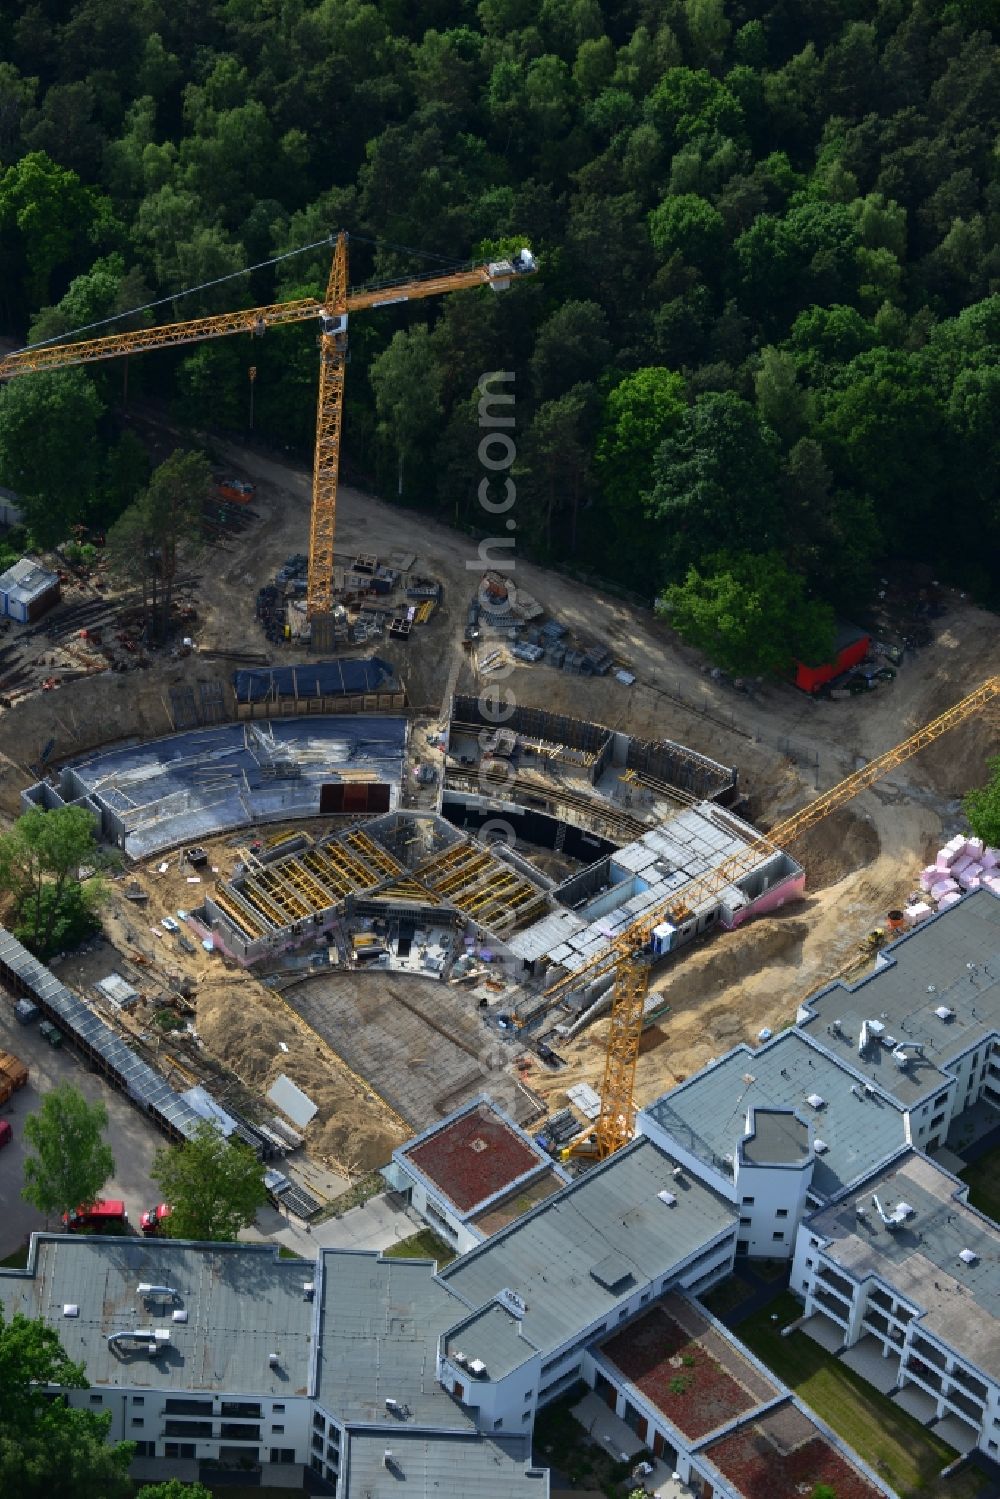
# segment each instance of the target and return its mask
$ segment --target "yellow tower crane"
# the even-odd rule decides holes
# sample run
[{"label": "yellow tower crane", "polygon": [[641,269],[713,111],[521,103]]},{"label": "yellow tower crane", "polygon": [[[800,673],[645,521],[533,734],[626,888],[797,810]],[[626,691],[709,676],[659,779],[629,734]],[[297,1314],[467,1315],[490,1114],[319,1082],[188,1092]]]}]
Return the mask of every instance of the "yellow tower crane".
[{"label": "yellow tower crane", "polygon": [[565,974],[546,991],[550,1011],[570,992],[613,971],[614,983],[601,1096],[601,1109],[593,1133],[593,1146],[578,1142],[568,1153],[608,1156],[632,1139],[634,1120],[634,1083],[652,964],[647,950],[654,928],[667,919],[677,924],[691,917],[694,908],[750,872],[765,858],[791,843],[919,751],[971,717],[1000,694],[1000,676],[995,676],[907,739],[859,769],[786,820],[684,887],[682,900],[673,899],[650,909],[580,968]]},{"label": "yellow tower crane", "polygon": [[52,342],[24,349],[0,360],[0,380],[44,370],[52,370],[239,333],[262,335],[268,328],[317,318],[320,326],[320,372],[311,513],[306,611],[315,631],[317,619],[332,612],[334,588],[334,549],[348,320],[350,314],[482,285],[499,291],[507,288],[515,278],[535,272],[538,263],[526,247],[509,259],[348,290],[348,235],[343,231],[336,236],[333,258],[324,301],[306,298],[70,343]]}]

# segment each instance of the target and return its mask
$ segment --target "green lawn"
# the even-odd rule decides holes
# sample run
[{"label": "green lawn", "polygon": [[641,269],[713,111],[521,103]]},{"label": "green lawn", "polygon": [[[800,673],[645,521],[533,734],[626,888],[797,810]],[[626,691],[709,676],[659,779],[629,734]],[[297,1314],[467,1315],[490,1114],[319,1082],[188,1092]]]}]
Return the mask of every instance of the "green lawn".
[{"label": "green lawn", "polygon": [[383,1252],[386,1257],[415,1258],[428,1258],[437,1260],[439,1269],[447,1266],[456,1256],[454,1251],[429,1229],[425,1228],[397,1243]]},{"label": "green lawn", "polygon": [[741,1305],[755,1294],[753,1288],[737,1276],[730,1276],[706,1293],[698,1298],[710,1313],[720,1319]]},{"label": "green lawn", "polygon": [[[800,1331],[782,1339],[779,1329],[802,1314],[801,1304],[787,1293],[739,1325],[738,1337],[902,1496],[920,1495],[943,1499],[973,1499],[982,1483],[982,1475],[966,1469],[945,1484],[937,1481],[938,1472],[956,1457],[952,1449]],[[771,1322],[775,1312],[780,1320]]]},{"label": "green lawn", "polygon": [[1000,1221],[1000,1147],[997,1147],[960,1173],[961,1179],[969,1185],[969,1200],[971,1205],[991,1218]]}]

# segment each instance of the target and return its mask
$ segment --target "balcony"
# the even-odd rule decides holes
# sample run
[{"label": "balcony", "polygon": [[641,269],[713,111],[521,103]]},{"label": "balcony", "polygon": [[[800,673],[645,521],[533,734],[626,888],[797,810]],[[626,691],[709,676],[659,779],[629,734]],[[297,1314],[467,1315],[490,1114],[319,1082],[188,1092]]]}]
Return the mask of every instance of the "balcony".
[{"label": "balcony", "polygon": [[902,1366],[902,1370],[907,1376],[911,1377],[924,1387],[940,1395],[943,1391],[943,1378],[921,1360],[910,1356]]},{"label": "balcony", "polygon": [[826,1266],[822,1266],[818,1273],[818,1283],[842,1297],[849,1303],[853,1302],[855,1287],[850,1281],[830,1270]]},{"label": "balcony", "polygon": [[925,1363],[931,1365],[935,1368],[944,1371],[946,1366],[946,1356],[944,1352],[921,1337],[915,1337],[911,1344],[912,1353]]},{"label": "balcony", "polygon": [[960,1412],[977,1425],[981,1424],[984,1412],[982,1403],[978,1403],[969,1396],[953,1388],[944,1392],[944,1398]]},{"label": "balcony", "polygon": [[847,1322],[847,1316],[843,1302],[839,1298],[832,1295],[820,1288],[815,1291],[813,1298],[814,1302],[836,1321],[839,1326],[846,1328]]},{"label": "balcony", "polygon": [[950,1375],[951,1380],[961,1385],[978,1400],[985,1403],[988,1395],[988,1387],[983,1381],[975,1377],[961,1366],[956,1364]]}]

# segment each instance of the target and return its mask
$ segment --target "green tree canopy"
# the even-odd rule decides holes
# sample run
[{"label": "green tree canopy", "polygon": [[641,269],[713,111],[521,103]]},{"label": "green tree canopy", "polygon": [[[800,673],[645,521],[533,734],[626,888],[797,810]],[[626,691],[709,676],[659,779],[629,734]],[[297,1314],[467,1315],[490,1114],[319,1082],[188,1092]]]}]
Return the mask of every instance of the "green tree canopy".
[{"label": "green tree canopy", "polygon": [[83,369],[72,369],[23,375],[7,384],[0,395],[0,480],[21,495],[25,521],[41,545],[50,547],[67,538],[73,524],[87,519],[97,495],[100,466],[98,426],[105,410],[92,380]]},{"label": "green tree canopy", "polygon": [[1000,848],[1000,755],[991,758],[987,763],[989,778],[986,784],[969,792],[964,801],[964,810],[974,834],[982,839],[989,847]]},{"label": "green tree canopy", "polygon": [[[77,921],[100,902],[105,892],[99,881],[92,880],[82,887],[78,876],[82,865],[92,868],[99,862],[94,818],[84,807],[66,806],[47,811],[36,807],[23,814],[8,832],[0,834],[0,888],[13,895],[18,927],[23,939],[39,956],[47,957],[57,948],[56,935],[63,932],[68,918]],[[85,923],[76,940],[88,935],[91,927]]]},{"label": "green tree canopy", "polygon": [[660,609],[680,636],[724,669],[744,675],[786,676],[795,660],[821,661],[830,658],[835,635],[834,614],[827,604],[806,598],[803,580],[786,566],[779,553],[758,554],[721,552],[710,558],[703,571],[691,566],[683,583],[673,584],[666,591]]},{"label": "green tree canopy", "polygon": [[55,1332],[40,1319],[29,1319],[17,1313],[8,1321],[0,1306],[0,1385],[4,1394],[0,1406],[0,1492],[22,1499],[52,1499],[53,1495],[72,1494],[83,1499],[127,1499],[133,1489],[127,1473],[136,1446],[131,1441],[109,1445],[106,1439],[113,1419],[111,1413],[70,1407],[63,1398],[49,1399],[48,1386],[81,1390],[89,1385],[82,1365],[70,1361]]},{"label": "green tree canopy", "polygon": [[190,549],[199,545],[202,510],[212,488],[211,464],[201,452],[177,450],[154,470],[147,488],[121,515],[107,536],[110,567],[120,578],[142,585],[148,629],[161,640],[169,635],[174,584],[177,576],[179,548],[186,544]]},{"label": "green tree canopy", "polygon": [[177,1479],[172,1479],[165,1482],[144,1485],[136,1494],[135,1499],[212,1499],[211,1491],[199,1482],[187,1483]]},{"label": "green tree canopy", "polygon": [[241,1230],[252,1223],[257,1211],[267,1200],[263,1179],[263,1168],[250,1148],[240,1141],[229,1142],[209,1123],[205,1121],[185,1144],[158,1150],[151,1174],[173,1211],[166,1221],[170,1237],[204,1241],[234,1241]]},{"label": "green tree canopy", "polygon": [[440,395],[442,376],[426,324],[410,330],[397,332],[386,349],[373,363],[370,373],[382,438],[395,452],[397,463],[397,495],[404,495],[404,461],[417,452],[421,442],[429,436],[442,409]]},{"label": "green tree canopy", "polygon": [[70,1085],[61,1085],[44,1095],[40,1109],[25,1119],[24,1135],[34,1153],[25,1158],[23,1170],[25,1184],[22,1195],[48,1217],[93,1204],[115,1169],[114,1156],[102,1137],[107,1124],[107,1112],[102,1102],[89,1104],[82,1094]]}]

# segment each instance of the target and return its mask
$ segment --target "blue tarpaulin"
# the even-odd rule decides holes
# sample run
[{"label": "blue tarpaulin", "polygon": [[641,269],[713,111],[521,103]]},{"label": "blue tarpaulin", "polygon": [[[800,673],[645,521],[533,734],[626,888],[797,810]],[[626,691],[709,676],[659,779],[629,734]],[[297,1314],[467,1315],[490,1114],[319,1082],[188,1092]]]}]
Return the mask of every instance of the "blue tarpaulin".
[{"label": "blue tarpaulin", "polygon": [[387,662],[375,656],[365,659],[350,659],[307,663],[291,666],[239,670],[233,673],[232,680],[237,702],[262,702],[273,696],[309,698],[344,696],[375,692],[388,685],[394,685],[395,669]]}]

